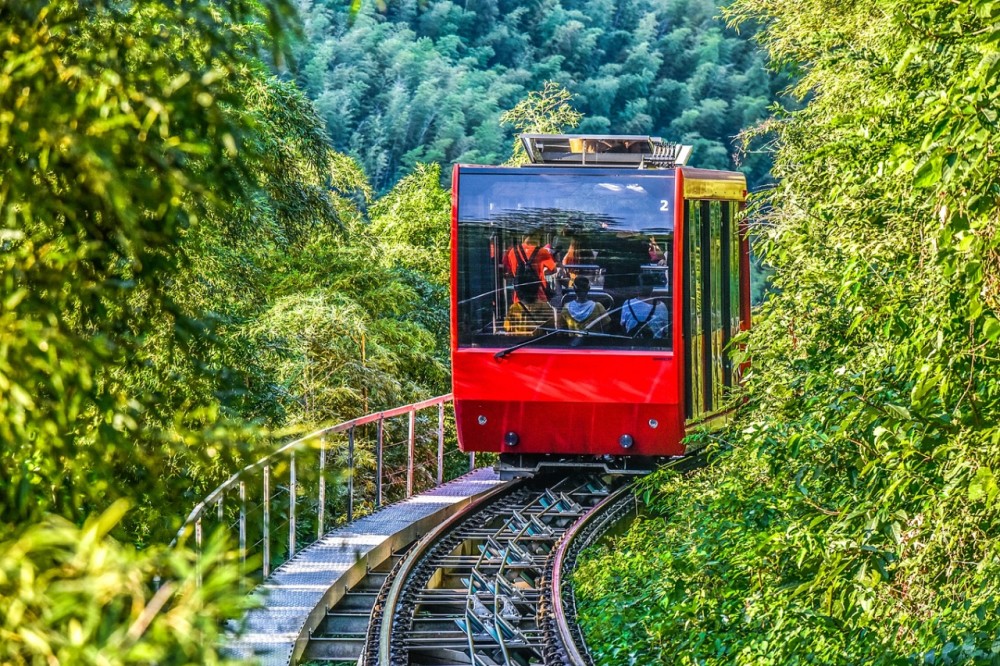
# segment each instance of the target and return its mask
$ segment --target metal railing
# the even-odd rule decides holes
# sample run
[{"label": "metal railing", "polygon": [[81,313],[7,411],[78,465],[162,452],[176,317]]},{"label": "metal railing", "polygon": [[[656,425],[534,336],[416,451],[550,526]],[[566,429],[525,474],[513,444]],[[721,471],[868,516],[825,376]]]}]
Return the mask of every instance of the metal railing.
[{"label": "metal railing", "polygon": [[[260,556],[262,578],[268,578],[272,569],[291,558],[300,549],[322,538],[328,529],[354,519],[359,498],[363,514],[382,506],[388,493],[392,501],[412,496],[418,484],[427,488],[445,481],[445,405],[453,399],[449,394],[389,410],[377,412],[324,428],[289,443],[232,475],[193,509],[178,532],[174,543],[184,543],[193,535],[196,549],[201,550],[208,529],[223,529],[238,540],[239,558],[245,575],[250,575],[246,564]],[[437,435],[436,474],[429,473],[433,460],[420,461],[420,452],[426,453],[433,443],[429,436]],[[358,469],[372,469],[374,480],[359,494],[356,482]],[[429,421],[422,412],[437,407],[437,428],[420,430],[417,423]],[[273,544],[275,534],[287,528],[287,542]],[[406,437],[402,440],[400,422],[406,416]],[[469,470],[475,467],[475,453],[469,455]],[[401,451],[405,443],[405,465]]]}]

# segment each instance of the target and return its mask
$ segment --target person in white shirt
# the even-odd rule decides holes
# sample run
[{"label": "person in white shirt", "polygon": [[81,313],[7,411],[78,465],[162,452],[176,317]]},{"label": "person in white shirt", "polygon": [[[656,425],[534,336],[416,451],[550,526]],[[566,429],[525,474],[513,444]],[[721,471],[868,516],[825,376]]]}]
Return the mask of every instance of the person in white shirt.
[{"label": "person in white shirt", "polygon": [[650,299],[631,298],[621,307],[621,325],[626,334],[635,337],[662,338],[666,336],[669,326],[669,316],[666,306],[660,301],[654,301]]}]

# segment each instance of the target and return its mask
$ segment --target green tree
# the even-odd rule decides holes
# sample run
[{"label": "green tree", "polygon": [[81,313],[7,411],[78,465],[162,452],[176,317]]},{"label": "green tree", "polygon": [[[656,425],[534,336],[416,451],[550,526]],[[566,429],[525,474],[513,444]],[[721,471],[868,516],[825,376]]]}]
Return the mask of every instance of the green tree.
[{"label": "green tree", "polygon": [[[16,663],[212,663],[221,617],[233,613],[233,574],[217,548],[200,565],[206,586],[195,593],[192,557],[186,553],[136,552],[107,538],[129,503],[171,504],[188,484],[174,474],[177,453],[208,465],[224,451],[204,441],[230,428],[218,418],[217,378],[198,370],[207,333],[205,313],[184,295],[203,225],[242,205],[254,206],[254,168],[269,158],[256,149],[244,93],[260,72],[254,54],[260,40],[270,44],[286,30],[291,7],[281,0],[232,2],[221,8],[207,2],[127,4],[32,0],[0,3],[0,42],[4,62],[0,88],[0,406],[0,661]],[[154,595],[150,580],[160,572],[172,581]]]},{"label": "green tree", "polygon": [[346,223],[342,234],[316,227],[300,252],[286,254],[267,290],[268,305],[247,324],[246,334],[272,381],[268,396],[280,405],[288,422],[310,426],[318,422],[341,420],[377,409],[384,409],[446,391],[447,276],[450,200],[439,184],[439,168],[421,166],[382,198],[371,203],[370,190],[357,163],[341,158],[336,162],[334,180],[340,186],[340,216]]},{"label": "green tree", "polygon": [[[652,514],[613,548],[594,555],[578,577],[581,614],[603,651],[603,663],[672,661],[695,664],[983,664],[997,661],[999,570],[995,554],[1000,522],[996,473],[1000,466],[997,256],[997,170],[990,156],[997,133],[993,103],[998,87],[996,11],[992,3],[878,0],[836,5],[820,1],[787,5],[763,0],[739,0],[731,6],[732,19],[766,25],[760,36],[774,62],[800,71],[796,94],[808,103],[768,123],[779,185],[758,201],[758,239],[780,288],[755,315],[756,329],[744,339],[752,366],[747,385],[748,404],[712,466],[685,479],[659,475],[645,486]],[[604,615],[612,598],[626,610],[617,617]]]},{"label": "green tree", "polygon": [[[569,103],[572,98],[571,93],[555,82],[550,81],[545,84],[542,90],[529,93],[527,97],[512,108],[501,115],[500,121],[513,126],[517,133],[549,133],[554,134],[563,133],[579,124],[582,117]],[[523,164],[530,161],[526,151],[520,140],[515,140],[512,157],[509,164]]]},{"label": "green tree", "polygon": [[[754,153],[742,162],[733,138],[744,128],[765,118],[767,107],[787,85],[787,78],[767,74],[762,54],[749,42],[753,31],[745,26],[742,34],[726,27],[718,17],[720,3],[710,0],[555,1],[528,5],[513,0],[392,2],[385,5],[365,4],[353,15],[343,3],[316,0],[303,6],[307,37],[295,48],[299,65],[295,75],[311,99],[316,100],[335,148],[358,158],[377,191],[384,192],[420,162],[502,163],[508,159],[512,127],[497,132],[499,115],[551,80],[573,95],[574,105],[583,116],[579,132],[653,134],[677,142],[689,136],[695,142],[694,165],[743,168],[755,188],[765,180],[769,165],[766,154]],[[690,110],[682,127],[672,123]],[[704,111],[712,115],[702,124],[696,119]]]}]

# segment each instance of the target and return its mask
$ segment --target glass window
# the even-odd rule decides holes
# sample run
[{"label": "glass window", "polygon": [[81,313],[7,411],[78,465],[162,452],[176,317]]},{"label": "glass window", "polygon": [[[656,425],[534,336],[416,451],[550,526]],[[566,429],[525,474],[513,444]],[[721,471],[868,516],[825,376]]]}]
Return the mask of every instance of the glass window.
[{"label": "glass window", "polygon": [[702,312],[704,295],[703,288],[702,255],[702,206],[700,201],[687,201],[685,212],[685,227],[687,234],[685,264],[687,268],[685,275],[687,299],[684,338],[686,342],[688,355],[685,376],[687,391],[687,417],[693,419],[700,417],[705,411],[705,385]]},{"label": "glass window", "polygon": [[722,201],[721,256],[722,311],[723,323],[722,331],[723,349],[723,383],[728,388],[733,386],[733,376],[731,358],[729,346],[733,334],[731,327],[733,308],[738,306],[738,298],[733,297],[733,285],[738,286],[738,273],[732,273],[730,259],[732,255],[731,242],[731,230],[736,222],[732,218],[733,206],[728,201]]},{"label": "glass window", "polygon": [[568,348],[670,349],[672,344],[671,311],[675,179],[672,171],[538,169],[530,168],[460,169],[458,191],[458,261],[457,290],[458,342],[460,347],[507,347],[536,338],[540,346]]},{"label": "glass window", "polygon": [[716,410],[723,406],[724,376],[723,361],[724,333],[722,292],[729,286],[722,283],[722,203],[718,201],[711,201],[710,206],[709,252],[710,280],[710,302],[711,324],[710,334],[712,385],[712,404]]},{"label": "glass window", "polygon": [[729,232],[730,238],[729,248],[730,252],[730,289],[732,306],[730,312],[730,328],[732,337],[740,332],[742,300],[740,291],[741,279],[741,266],[742,246],[740,234],[740,218],[734,203]]},{"label": "glass window", "polygon": [[693,200],[686,202],[685,221],[687,238],[684,249],[687,268],[684,279],[685,300],[684,335],[687,356],[685,369],[687,418],[695,421],[726,407],[727,392],[736,380],[728,348],[729,342],[738,331],[740,319],[740,268],[741,248],[737,216],[738,202],[713,200]]}]

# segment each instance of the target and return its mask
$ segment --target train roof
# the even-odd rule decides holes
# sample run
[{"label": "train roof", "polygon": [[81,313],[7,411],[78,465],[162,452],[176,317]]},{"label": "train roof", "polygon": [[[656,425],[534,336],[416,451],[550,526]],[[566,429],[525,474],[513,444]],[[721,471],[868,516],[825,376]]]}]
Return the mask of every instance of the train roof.
[{"label": "train roof", "polygon": [[537,164],[595,167],[608,166],[647,168],[671,168],[684,165],[691,153],[693,147],[667,142],[661,138],[642,135],[531,134],[521,134],[519,137],[531,162]]},{"label": "train roof", "polygon": [[579,165],[561,163],[555,164],[513,166],[458,164],[459,171],[467,173],[473,171],[485,174],[505,175],[546,174],[562,173],[567,175],[586,173],[593,176],[608,175],[620,175],[630,173],[639,178],[674,178],[679,171],[683,179],[683,196],[688,199],[715,199],[731,201],[745,201],[747,194],[746,178],[741,172],[685,167],[646,169],[637,169],[633,166],[589,166],[583,171]]}]

